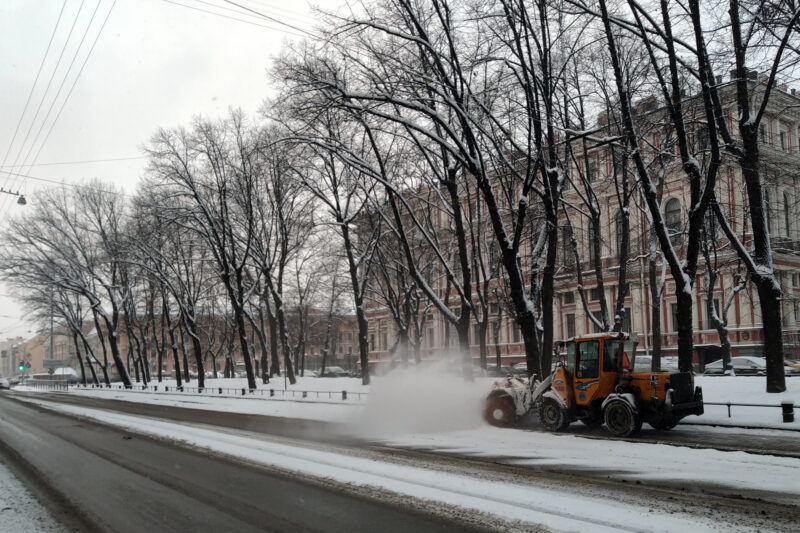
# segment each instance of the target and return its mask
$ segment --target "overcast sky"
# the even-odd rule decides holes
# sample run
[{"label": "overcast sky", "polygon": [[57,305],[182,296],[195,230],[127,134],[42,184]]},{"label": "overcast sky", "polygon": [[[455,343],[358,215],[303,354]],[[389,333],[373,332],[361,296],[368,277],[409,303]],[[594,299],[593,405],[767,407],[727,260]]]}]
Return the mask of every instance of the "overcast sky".
[{"label": "overcast sky", "polygon": [[[18,191],[34,203],[36,190],[50,185],[43,179],[69,183],[95,176],[132,192],[143,171],[142,147],[157,128],[186,125],[194,115],[219,116],[232,106],[254,114],[269,91],[266,75],[270,60],[287,40],[300,38],[301,32],[246,12],[235,3],[296,27],[312,30],[314,22],[306,0],[288,2],[274,0],[77,0],[1,0],[0,5],[0,159],[0,181],[4,190]],[[8,289],[0,285],[0,338],[16,335],[28,336],[37,326],[26,322],[17,303],[7,296]],[[0,193],[0,225],[26,207],[17,205],[13,196]],[[317,0],[312,3],[331,9],[345,2],[341,0]],[[74,162],[110,159],[117,161],[86,163]],[[21,123],[20,118],[30,94],[30,101]],[[30,92],[41,66],[35,91]],[[47,136],[64,101],[63,110]],[[52,36],[46,60],[42,61]],[[250,24],[225,17],[247,20]],[[99,33],[94,49],[88,54]]]}]

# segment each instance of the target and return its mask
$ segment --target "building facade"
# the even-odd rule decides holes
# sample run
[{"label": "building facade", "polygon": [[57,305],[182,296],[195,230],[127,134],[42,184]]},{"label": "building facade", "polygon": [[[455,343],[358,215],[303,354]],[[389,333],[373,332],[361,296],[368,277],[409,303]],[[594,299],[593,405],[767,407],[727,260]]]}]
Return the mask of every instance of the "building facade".
[{"label": "building facade", "polygon": [[[565,208],[560,224],[554,307],[553,312],[555,339],[599,331],[590,314],[599,319],[603,297],[613,323],[620,276],[620,219],[619,171],[609,144],[601,142],[572,158],[569,175],[587,179],[596,198],[600,222],[597,231],[579,207],[584,198],[577,177],[566,184],[563,195]],[[776,276],[783,290],[782,311],[786,357],[800,360],[800,147],[800,99],[793,93],[776,89],[761,126],[761,161]],[[720,336],[709,320],[708,301],[726,318],[733,355],[763,355],[762,327],[757,294],[751,282],[733,295],[733,289],[747,273],[721,231],[712,224],[708,230],[718,232],[709,254],[717,280],[709,288],[704,257],[701,253],[697,277],[694,281],[694,368],[701,371],[706,363],[719,359]],[[654,342],[650,272],[651,234],[646,211],[634,184],[629,204],[629,250],[625,257],[627,290],[624,302],[623,330],[639,334],[639,353],[650,354]],[[675,143],[662,125],[663,112],[644,105],[641,110],[643,124],[649,122],[653,125],[643,133],[653,152],[646,157],[663,165],[662,211],[674,246],[681,258],[685,253],[685,234],[690,193]],[[524,360],[524,347],[518,326],[498,291],[492,290],[487,293],[495,295],[488,306],[488,326],[485,331],[486,353],[491,363],[498,354],[505,365]],[[733,229],[747,247],[752,246],[746,192],[738,162],[725,153],[716,184],[716,196]],[[396,360],[398,322],[387,306],[375,300],[367,307],[369,320],[370,360],[378,365],[391,366]],[[658,256],[655,280],[660,291],[660,339],[663,355],[677,354],[676,300],[674,285],[662,258]],[[455,331],[434,308],[429,308],[421,322],[420,349],[422,360],[438,359],[457,348]],[[694,152],[702,159],[707,151],[708,138],[701,121],[693,122],[690,138]],[[736,109],[732,85],[721,88],[729,130],[736,133]],[[474,320],[469,332],[473,358],[479,357],[481,332]],[[600,264],[603,289],[599,290],[591,248],[597,241],[600,245]],[[446,278],[440,272],[433,284],[441,297],[447,293]],[[493,288],[503,285],[500,279],[492,278],[484,282]],[[492,255],[489,244],[483,250],[485,256]],[[582,279],[579,292],[578,269]],[[487,242],[494,237],[487,233]]]}]

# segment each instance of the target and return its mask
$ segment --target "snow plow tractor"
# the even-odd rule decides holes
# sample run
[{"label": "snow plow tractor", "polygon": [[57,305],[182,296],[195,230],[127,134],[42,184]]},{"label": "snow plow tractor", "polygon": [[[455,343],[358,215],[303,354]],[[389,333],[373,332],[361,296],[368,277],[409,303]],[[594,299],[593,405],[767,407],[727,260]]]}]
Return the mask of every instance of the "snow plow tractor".
[{"label": "snow plow tractor", "polygon": [[518,377],[509,377],[495,381],[485,403],[484,417],[489,424],[502,427],[510,426],[520,417],[533,410],[538,410],[540,422],[550,431],[562,431],[578,419],[591,428],[604,425],[614,436],[625,437],[638,433],[644,421],[657,430],[672,429],[685,416],[703,414],[702,389],[694,386],[694,375],[690,372],[633,372],[637,341],[627,334],[614,332],[587,335],[559,342],[557,346],[558,362],[550,376],[541,381]]}]

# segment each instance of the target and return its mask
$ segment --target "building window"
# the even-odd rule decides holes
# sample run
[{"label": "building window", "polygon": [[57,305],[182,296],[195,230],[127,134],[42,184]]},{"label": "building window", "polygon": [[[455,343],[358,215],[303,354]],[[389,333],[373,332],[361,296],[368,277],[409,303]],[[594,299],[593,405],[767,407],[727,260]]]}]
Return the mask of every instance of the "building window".
[{"label": "building window", "polygon": [[570,305],[575,303],[574,292],[569,291],[571,292],[562,293],[562,300],[564,305]]},{"label": "building window", "polygon": [[678,307],[677,303],[671,303],[670,306],[671,313],[672,325],[671,331],[676,332],[678,331]]},{"label": "building window", "polygon": [[519,343],[520,341],[520,329],[519,325],[516,320],[512,320],[512,338],[514,343]]},{"label": "building window", "polygon": [[370,351],[375,351],[375,337],[374,333],[370,335],[369,341]]},{"label": "building window", "polygon": [[496,315],[498,312],[498,304],[496,303],[490,303],[489,306],[489,314],[492,315]]},{"label": "building window", "polygon": [[598,301],[600,300],[602,296],[602,292],[599,288],[595,287],[596,288],[591,288],[589,292],[589,300],[592,301]]},{"label": "building window", "polygon": [[780,130],[779,135],[780,149],[786,151],[787,149],[787,132],[785,131],[781,131]]},{"label": "building window", "polygon": [[573,232],[571,226],[567,225],[567,226],[562,227],[562,245],[563,263],[568,266],[574,264],[574,255],[572,251],[572,244]]},{"label": "building window", "polygon": [[767,133],[766,124],[762,123],[759,126],[759,139],[761,143],[767,143]]},{"label": "building window", "polygon": [[791,222],[790,209],[791,205],[790,198],[788,192],[783,192],[783,205],[785,229],[785,235],[790,238],[791,230]]},{"label": "building window", "polygon": [[569,339],[575,337],[576,333],[575,332],[575,314],[566,314],[565,317],[565,323],[566,337]]},{"label": "building window", "polygon": [[707,125],[703,125],[698,128],[697,133],[697,144],[700,151],[709,149],[709,131]]},{"label": "building window", "polygon": [[592,159],[590,159],[587,164],[586,176],[589,183],[594,182],[597,178],[597,166],[596,162]]},{"label": "building window", "polygon": [[665,210],[665,224],[671,241],[674,246],[680,246],[682,243],[681,207],[680,202],[677,198],[672,198],[666,203]]},{"label": "building window", "polygon": [[473,324],[472,333],[472,337],[473,341],[472,344],[477,345],[481,344],[480,343],[481,337],[481,332],[480,325],[476,323],[477,324]]},{"label": "building window", "polygon": [[588,252],[589,264],[590,268],[594,268],[595,266],[594,244],[597,237],[596,235],[595,228],[591,220],[589,220],[588,231],[588,238],[589,236],[588,245]]},{"label": "building window", "polygon": [[381,331],[381,349],[383,350],[387,350],[388,348],[388,341],[387,332],[383,331],[382,333]]},{"label": "building window", "polygon": [[434,335],[434,329],[432,328],[428,328],[428,334],[427,332],[428,340],[428,347],[433,349],[435,340]]}]

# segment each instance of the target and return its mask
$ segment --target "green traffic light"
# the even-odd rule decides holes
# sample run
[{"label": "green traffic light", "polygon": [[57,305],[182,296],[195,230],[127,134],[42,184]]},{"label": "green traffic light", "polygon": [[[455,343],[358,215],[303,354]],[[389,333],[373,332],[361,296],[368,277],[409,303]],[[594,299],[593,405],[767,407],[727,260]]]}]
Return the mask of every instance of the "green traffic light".
[{"label": "green traffic light", "polygon": [[24,363],[22,362],[20,362],[18,366],[18,370],[21,372],[25,371],[24,370]]}]

